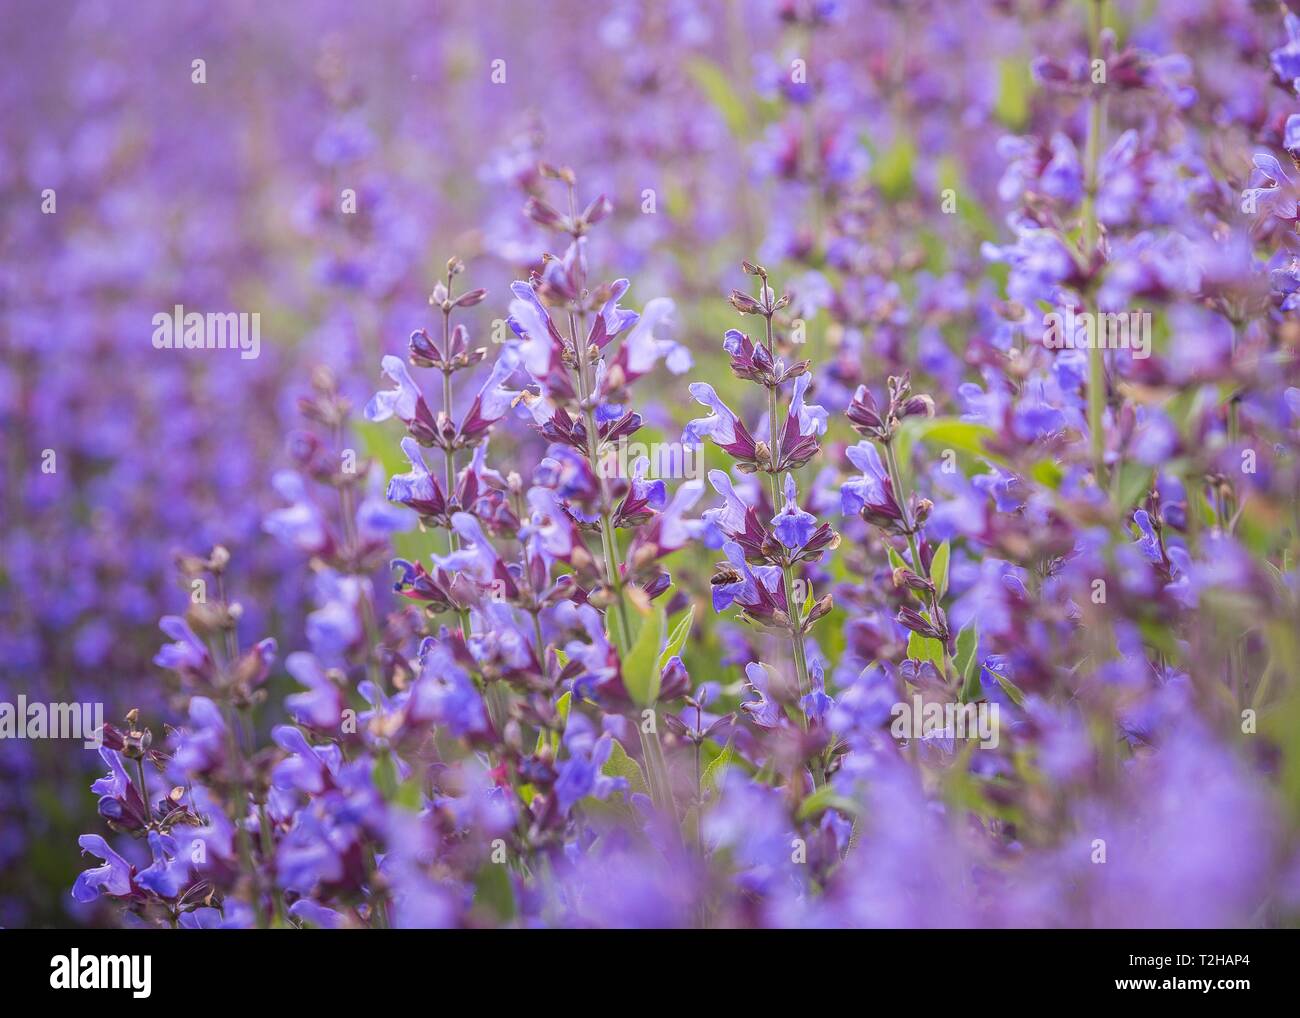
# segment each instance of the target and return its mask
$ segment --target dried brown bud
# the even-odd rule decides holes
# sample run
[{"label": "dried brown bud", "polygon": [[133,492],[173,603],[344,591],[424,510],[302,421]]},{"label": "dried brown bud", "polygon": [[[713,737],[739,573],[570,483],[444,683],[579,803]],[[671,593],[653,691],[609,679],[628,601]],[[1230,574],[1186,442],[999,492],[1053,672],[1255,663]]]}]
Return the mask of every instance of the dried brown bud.
[{"label": "dried brown bud", "polygon": [[751,296],[738,290],[732,290],[729,296],[729,301],[736,310],[742,314],[764,314],[764,307]]}]

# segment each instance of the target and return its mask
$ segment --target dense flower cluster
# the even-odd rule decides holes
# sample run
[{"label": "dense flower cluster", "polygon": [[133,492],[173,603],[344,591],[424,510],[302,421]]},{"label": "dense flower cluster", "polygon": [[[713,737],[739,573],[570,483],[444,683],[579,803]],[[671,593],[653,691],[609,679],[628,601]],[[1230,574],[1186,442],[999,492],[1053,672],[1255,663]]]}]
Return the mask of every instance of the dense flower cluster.
[{"label": "dense flower cluster", "polygon": [[[50,52],[53,69],[1,90],[0,227],[22,252],[2,269],[0,700],[104,701],[102,746],[0,739],[0,923],[81,921],[170,927],[1292,925],[1300,918],[1300,692],[1296,627],[1300,409],[1300,9],[1245,0],[903,3],[761,0],[713,6],[629,0],[478,12],[400,1],[380,20],[340,2],[263,11],[251,36],[237,4],[200,25],[171,10],[123,26],[89,0],[64,24],[16,18],[14,64]],[[261,356],[153,348],[145,325],[174,307],[261,311]],[[134,58],[181,37],[194,52],[188,79]]]}]

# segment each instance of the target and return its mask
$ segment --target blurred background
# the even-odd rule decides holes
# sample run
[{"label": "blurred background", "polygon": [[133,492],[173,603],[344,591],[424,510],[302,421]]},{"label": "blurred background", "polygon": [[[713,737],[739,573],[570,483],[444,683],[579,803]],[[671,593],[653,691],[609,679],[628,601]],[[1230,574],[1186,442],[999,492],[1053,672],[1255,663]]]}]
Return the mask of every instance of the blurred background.
[{"label": "blurred background", "polygon": [[[0,700],[102,701],[110,721],[136,707],[166,716],[166,693],[151,660],[160,642],[158,616],[184,608],[187,592],[175,580],[174,555],[228,545],[247,636],[275,635],[283,653],[300,646],[309,579],[295,556],[262,533],[263,516],[280,503],[271,486],[313,372],[326,367],[358,408],[380,384],[379,356],[402,351],[411,330],[433,324],[426,297],[454,254],[489,298],[466,316],[481,343],[506,310],[508,286],[546,251],[546,236],[520,213],[542,159],[576,170],[580,201],[605,193],[616,211],[590,250],[597,275],[631,279],[630,305],[668,294],[678,302],[677,336],[696,352],[695,378],[720,378],[719,338],[734,321],[724,299],[747,257],[778,273],[814,323],[808,355],[840,366],[819,401],[836,411],[862,377],[913,364],[943,403],[961,378],[965,341],[994,331],[1004,272],[981,258],[980,243],[1009,239],[1001,136],[1033,131],[1052,103],[1030,77],[1032,57],[1077,50],[1080,5],[1049,2],[780,3],[769,0],[514,3],[344,2],[5,0],[0,68]],[[78,835],[96,823],[89,782],[103,767],[80,743],[0,741],[0,925],[62,925],[105,920],[71,901]],[[1252,148],[1242,126],[1272,118],[1265,52],[1279,41],[1275,6],[1205,2],[1113,4],[1115,19],[1153,49],[1195,51],[1200,135],[1229,173],[1245,178]],[[180,355],[151,347],[152,317],[174,307],[261,314],[261,356],[251,361],[221,350]],[[671,435],[688,414],[684,379],[643,412],[655,434]],[[834,315],[819,266],[841,273]],[[961,195],[955,217],[940,210],[943,189]],[[54,450],[56,470],[41,472],[45,450]]]}]

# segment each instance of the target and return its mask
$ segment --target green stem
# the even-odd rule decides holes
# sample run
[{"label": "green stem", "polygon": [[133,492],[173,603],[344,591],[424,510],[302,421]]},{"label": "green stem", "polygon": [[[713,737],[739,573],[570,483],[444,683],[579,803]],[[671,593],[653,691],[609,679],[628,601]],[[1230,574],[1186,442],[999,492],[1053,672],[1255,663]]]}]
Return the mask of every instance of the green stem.
[{"label": "green stem", "polygon": [[[1105,130],[1105,100],[1093,92],[1089,100],[1089,127],[1086,150],[1086,177],[1082,211],[1082,241],[1086,268],[1090,271],[1098,240],[1099,227],[1096,209],[1096,200],[1099,189],[1099,168],[1103,134]],[[1088,360],[1088,421],[1091,456],[1097,485],[1105,487],[1105,468],[1104,416],[1106,403],[1106,379],[1104,352],[1099,340],[1090,344]],[[1089,24],[1090,52],[1093,60],[1099,59],[1104,0],[1091,0]]]},{"label": "green stem", "polygon": [[[903,486],[896,455],[891,441],[883,444],[887,468],[895,496],[903,516],[903,523],[906,533],[912,569],[919,576],[925,577],[924,571],[915,534],[916,530],[908,505],[909,500]],[[949,682],[952,669],[947,640],[942,642],[943,649],[942,670],[945,683]],[[939,597],[937,589],[928,593],[928,600],[931,611],[931,621],[938,623]]]},{"label": "green stem", "polygon": [[[626,660],[632,645],[632,629],[624,594],[624,580],[619,566],[620,558],[612,518],[612,507],[608,484],[600,463],[597,427],[590,398],[592,381],[588,376],[588,363],[585,339],[580,338],[581,323],[571,311],[569,315],[570,340],[574,348],[577,364],[577,393],[585,430],[588,462],[599,483],[600,525],[604,577],[614,597],[611,631],[621,660]],[[645,732],[643,720],[637,724],[647,768],[647,775],[655,808],[677,822],[677,814],[666,763],[658,731],[658,712],[655,708],[653,731]]]},{"label": "green stem", "polygon": [[261,898],[258,873],[254,863],[250,836],[246,827],[248,796],[243,778],[242,757],[236,734],[236,720],[234,706],[227,702],[226,709],[228,752],[233,773],[232,781],[235,800],[233,814],[241,863],[250,879],[254,901],[254,910],[259,928],[267,928],[268,922]]},{"label": "green stem", "polygon": [[146,814],[147,823],[152,827],[152,811],[145,779],[145,773],[143,756],[136,759],[138,778],[140,787],[140,791]]},{"label": "green stem", "polygon": [[[808,671],[801,615],[801,605],[795,604],[793,567],[783,562],[783,590],[790,619],[791,640],[800,696],[807,696],[812,690]],[[782,426],[776,387],[768,387],[769,445],[771,457],[769,480],[773,513],[780,513],[782,504],[779,479],[777,471],[779,438]],[[773,355],[772,317],[768,314],[765,318],[766,342],[769,355]],[[800,712],[800,725],[806,727],[806,721]]]},{"label": "green stem", "polygon": [[[274,844],[273,830],[264,804],[259,804],[258,809],[260,824],[261,836],[265,847],[263,852],[272,853]],[[269,889],[273,904],[275,916],[275,926],[284,928],[287,924],[283,906],[282,896],[277,893],[272,879]]]},{"label": "green stem", "polygon": [[[802,604],[796,603],[794,570],[790,563],[782,561],[783,592],[787,609],[793,658],[800,698],[808,696],[812,690],[803,629]],[[782,502],[777,467],[779,452],[779,438],[782,426],[777,389],[773,386],[768,388],[769,439],[770,461],[769,482],[773,513],[780,513]],[[774,357],[772,319],[770,314],[765,316],[766,344],[769,355]],[[820,760],[813,765],[814,786],[824,784],[824,769]],[[796,705],[795,713],[801,729],[807,731],[807,719],[801,705]],[[766,293],[767,280],[763,278],[763,286]]]}]

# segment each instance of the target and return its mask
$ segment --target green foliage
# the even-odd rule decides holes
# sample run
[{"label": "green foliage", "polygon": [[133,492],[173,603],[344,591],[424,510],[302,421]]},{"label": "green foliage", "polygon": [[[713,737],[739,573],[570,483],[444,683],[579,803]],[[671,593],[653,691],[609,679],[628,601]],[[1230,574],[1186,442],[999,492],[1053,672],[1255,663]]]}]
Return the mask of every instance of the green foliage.
[{"label": "green foliage", "polygon": [[659,666],[660,648],[666,623],[664,609],[656,603],[642,622],[630,651],[622,663],[622,678],[629,695],[638,706],[650,706],[658,700],[662,670]]}]

